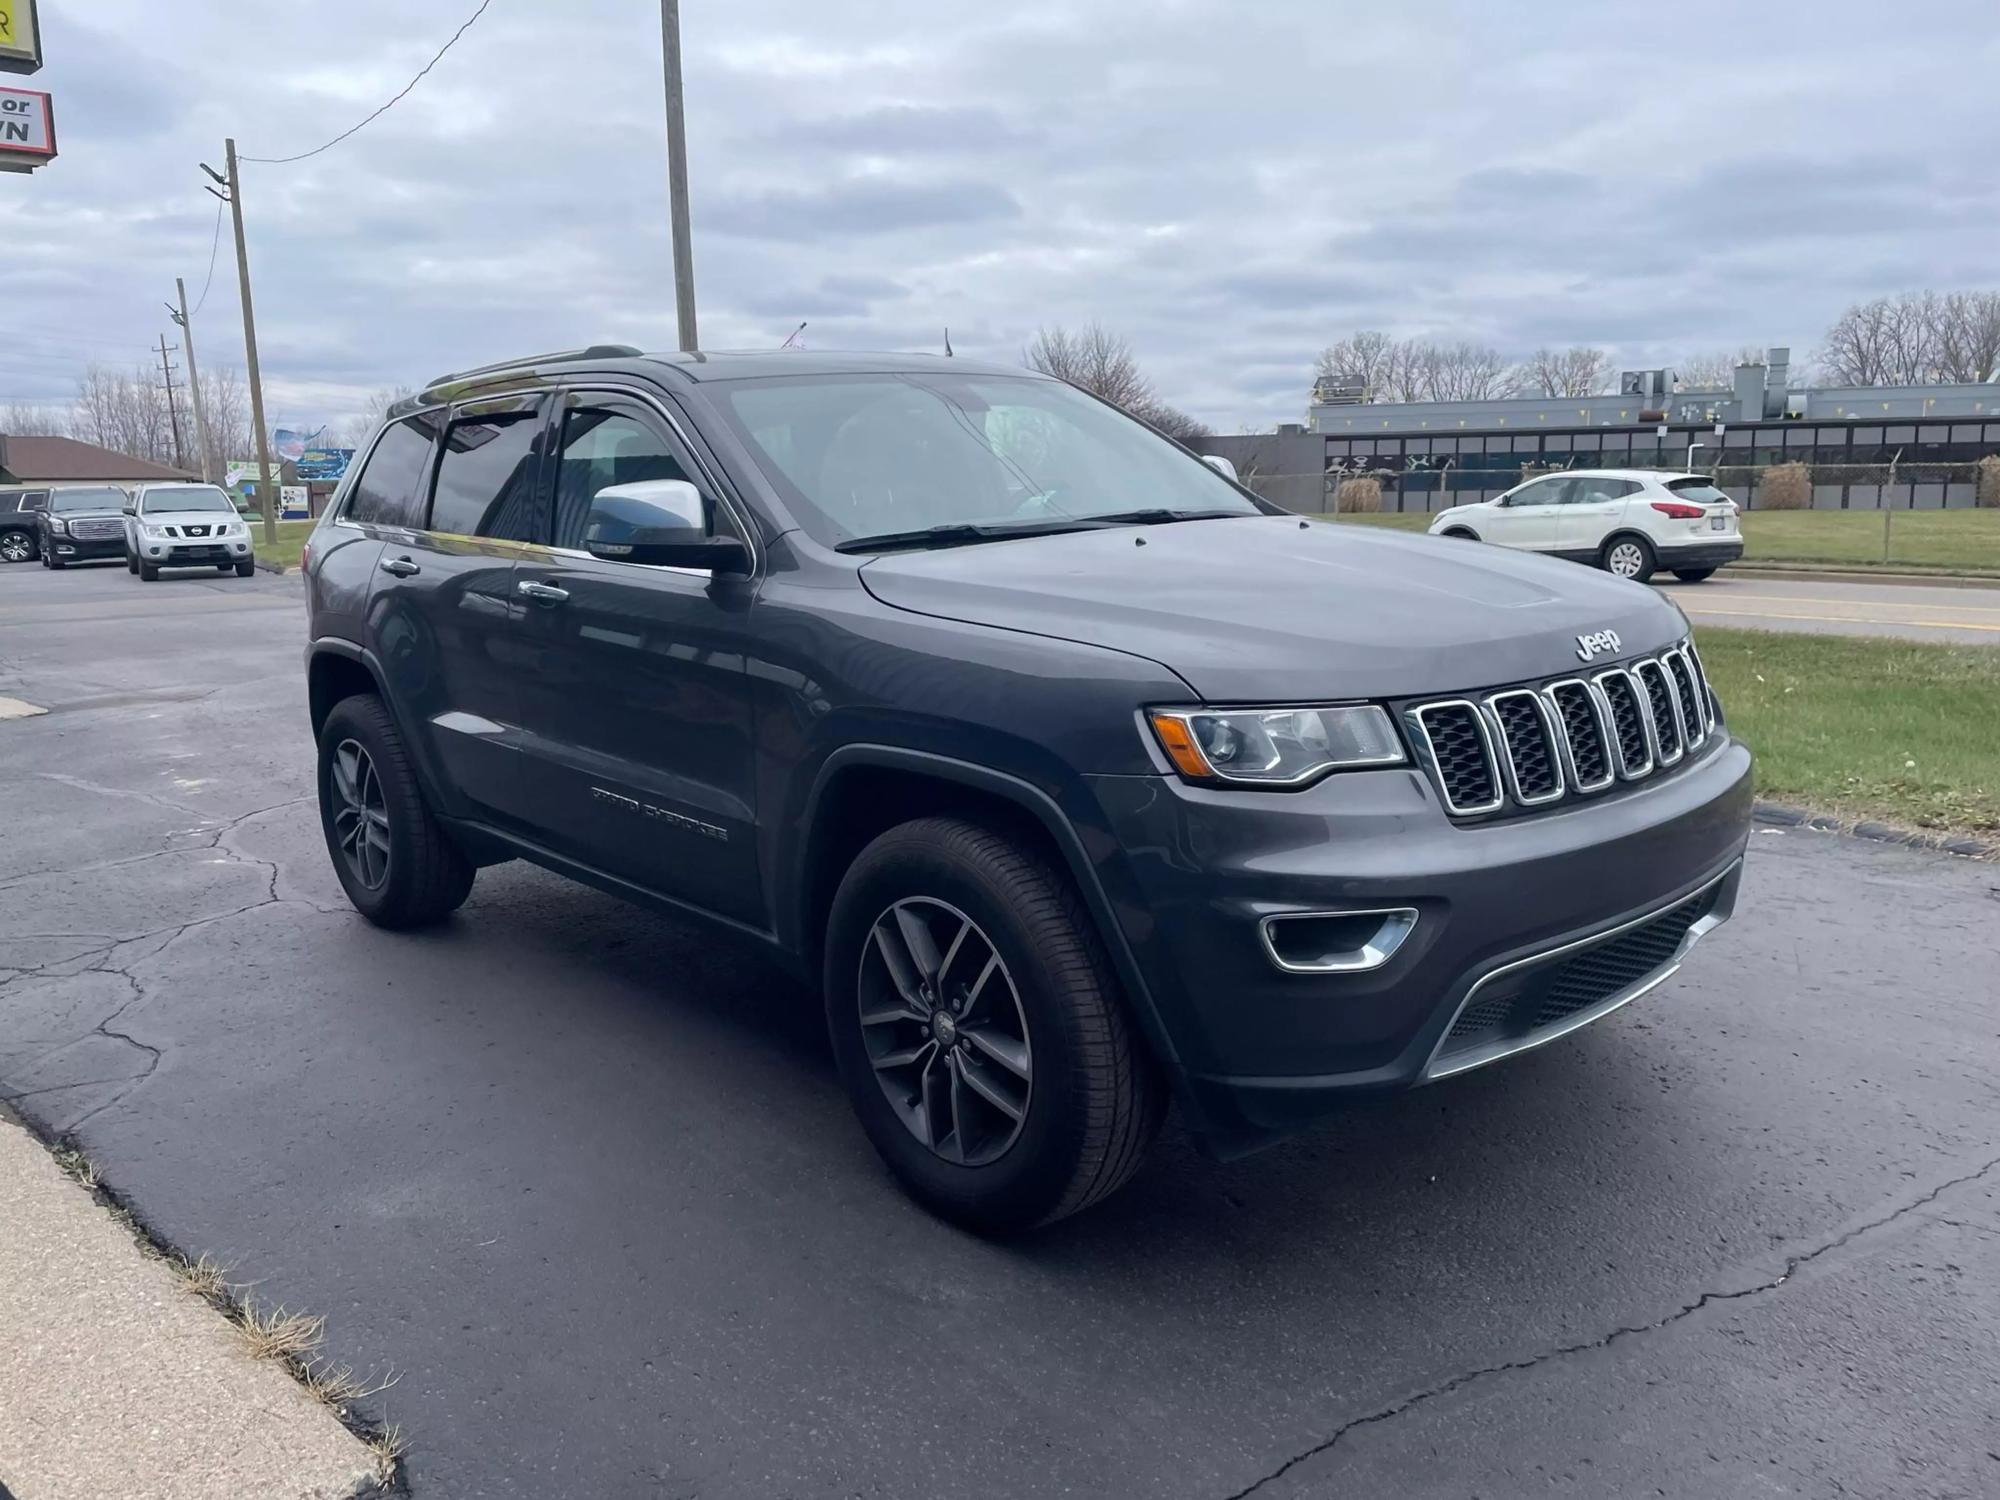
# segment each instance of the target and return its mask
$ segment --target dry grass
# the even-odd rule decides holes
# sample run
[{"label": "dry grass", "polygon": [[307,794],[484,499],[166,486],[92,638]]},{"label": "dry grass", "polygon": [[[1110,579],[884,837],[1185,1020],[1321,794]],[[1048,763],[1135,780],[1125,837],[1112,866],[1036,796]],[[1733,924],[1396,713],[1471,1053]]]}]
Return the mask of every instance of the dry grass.
[{"label": "dry grass", "polygon": [[324,1341],[325,1320],[321,1316],[290,1312],[281,1306],[267,1309],[260,1306],[251,1297],[238,1300],[235,1323],[252,1357],[285,1361],[305,1369]]},{"label": "dry grass", "polygon": [[233,1299],[224,1268],[204,1254],[192,1261],[177,1255],[166,1258],[169,1268],[180,1281],[185,1289],[220,1307],[227,1308]]},{"label": "dry grass", "polygon": [[1977,505],[1982,508],[2000,508],[2000,455],[1988,455],[1979,461],[1977,472],[1976,495]]},{"label": "dry grass", "polygon": [[58,1146],[52,1149],[52,1155],[57,1165],[71,1180],[88,1189],[95,1189],[100,1184],[96,1167],[82,1151],[66,1146]]},{"label": "dry grass", "polygon": [[1338,488],[1335,502],[1340,513],[1379,513],[1382,505],[1382,492],[1380,482],[1373,477],[1343,479]]},{"label": "dry grass", "polygon": [[1812,501],[1812,485],[1809,467],[1802,462],[1779,464],[1766,471],[1756,490],[1756,505],[1760,510],[1777,511],[1794,511],[1810,509]]}]

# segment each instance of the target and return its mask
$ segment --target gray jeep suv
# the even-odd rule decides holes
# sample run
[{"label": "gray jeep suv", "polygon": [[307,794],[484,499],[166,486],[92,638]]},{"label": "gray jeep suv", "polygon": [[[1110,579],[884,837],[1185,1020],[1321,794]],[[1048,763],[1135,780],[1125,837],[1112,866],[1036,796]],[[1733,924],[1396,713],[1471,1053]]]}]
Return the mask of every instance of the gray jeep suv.
[{"label": "gray jeep suv", "polygon": [[1553,1040],[1665,979],[1734,905],[1750,810],[1750,756],[1729,734],[1677,606],[1646,588],[1548,559],[1284,515],[1139,422],[1059,382],[961,359],[797,354],[654,356],[612,345],[445,376],[389,412],[308,543],[309,697],[325,838],[345,891],[371,921],[400,929],[440,920],[465,899],[477,866],[520,857],[627,898],[708,919],[763,947],[822,989],[834,1052],[864,1129],[906,1188],[936,1211],[988,1231],[1046,1223],[1107,1195],[1134,1171],[1170,1097],[1218,1155],[1254,1149],[1359,1094],[1427,1083]]}]

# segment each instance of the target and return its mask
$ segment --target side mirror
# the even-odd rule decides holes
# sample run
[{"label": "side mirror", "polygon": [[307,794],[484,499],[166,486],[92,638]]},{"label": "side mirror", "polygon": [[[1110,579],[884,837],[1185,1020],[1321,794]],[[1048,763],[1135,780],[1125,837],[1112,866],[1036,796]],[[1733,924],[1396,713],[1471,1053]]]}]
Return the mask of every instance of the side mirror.
[{"label": "side mirror", "polygon": [[697,568],[719,573],[741,573],[749,571],[749,552],[738,539],[713,536],[708,530],[703,499],[694,485],[684,480],[650,480],[604,487],[593,496],[585,527],[584,547],[594,557],[642,565]]},{"label": "side mirror", "polygon": [[127,502],[122,508],[122,514],[126,516],[136,516],[136,508],[133,503]]},{"label": "side mirror", "polygon": [[1225,456],[1213,454],[1205,454],[1201,456],[1202,461],[1224,477],[1233,482],[1240,482],[1238,472],[1232,461]]}]

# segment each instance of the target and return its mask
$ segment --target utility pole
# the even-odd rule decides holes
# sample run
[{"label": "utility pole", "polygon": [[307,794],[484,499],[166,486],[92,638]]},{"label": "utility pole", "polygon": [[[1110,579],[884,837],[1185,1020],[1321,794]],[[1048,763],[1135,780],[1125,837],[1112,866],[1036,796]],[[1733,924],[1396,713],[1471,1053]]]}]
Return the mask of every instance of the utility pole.
[{"label": "utility pole", "polygon": [[661,0],[670,204],[676,306],[680,349],[691,352],[698,348],[689,215],[678,0]]},{"label": "utility pole", "polygon": [[183,333],[184,349],[188,356],[188,376],[197,450],[197,475],[205,482],[214,482],[210,459],[211,455],[198,380],[198,372],[191,325],[183,278],[176,278],[178,308],[168,305],[170,316]]},{"label": "utility pole", "polygon": [[170,424],[176,468],[185,468],[185,458],[178,418],[172,375],[173,369],[168,358],[170,349],[162,332],[160,339],[160,351],[170,416]]},{"label": "utility pole", "polygon": [[270,459],[268,431],[265,420],[241,199],[240,172],[235,142],[231,137],[225,141],[226,176],[202,163],[203,171],[226,188],[224,193],[214,193],[230,204],[232,216],[246,348],[247,371],[258,466],[257,491],[266,545],[276,546],[277,478]]}]

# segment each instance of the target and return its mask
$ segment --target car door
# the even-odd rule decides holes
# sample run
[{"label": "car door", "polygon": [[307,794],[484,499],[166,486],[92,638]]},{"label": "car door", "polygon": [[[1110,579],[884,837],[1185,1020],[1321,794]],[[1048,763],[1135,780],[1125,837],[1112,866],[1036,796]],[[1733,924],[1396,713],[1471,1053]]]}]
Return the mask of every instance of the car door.
[{"label": "car door", "polygon": [[522,776],[515,680],[522,664],[522,611],[511,583],[522,548],[536,538],[543,509],[543,394],[501,396],[416,414],[384,431],[343,518],[357,521],[383,540],[369,597],[367,637],[379,657],[399,726],[423,765],[445,814],[518,827],[529,793]]},{"label": "car door", "polygon": [[1487,522],[1485,539],[1504,545],[1528,550],[1551,551],[1556,549],[1562,501],[1572,481],[1567,476],[1552,476],[1535,480],[1513,491],[1494,507],[1492,518]]},{"label": "car door", "polygon": [[1637,482],[1609,476],[1592,475],[1575,477],[1560,511],[1556,550],[1582,559],[1595,559],[1605,540],[1622,522],[1628,498],[1642,488]]},{"label": "car door", "polygon": [[595,493],[609,485],[684,478],[701,490],[717,534],[748,535],[666,409],[636,394],[580,389],[565,393],[555,427],[552,550],[522,559],[515,580],[528,612],[531,658],[519,678],[523,735],[538,841],[568,859],[761,929],[769,925],[757,871],[751,692],[741,647],[743,618],[754,596],[754,580],[690,569],[644,566],[593,557],[584,548],[587,516]]}]

